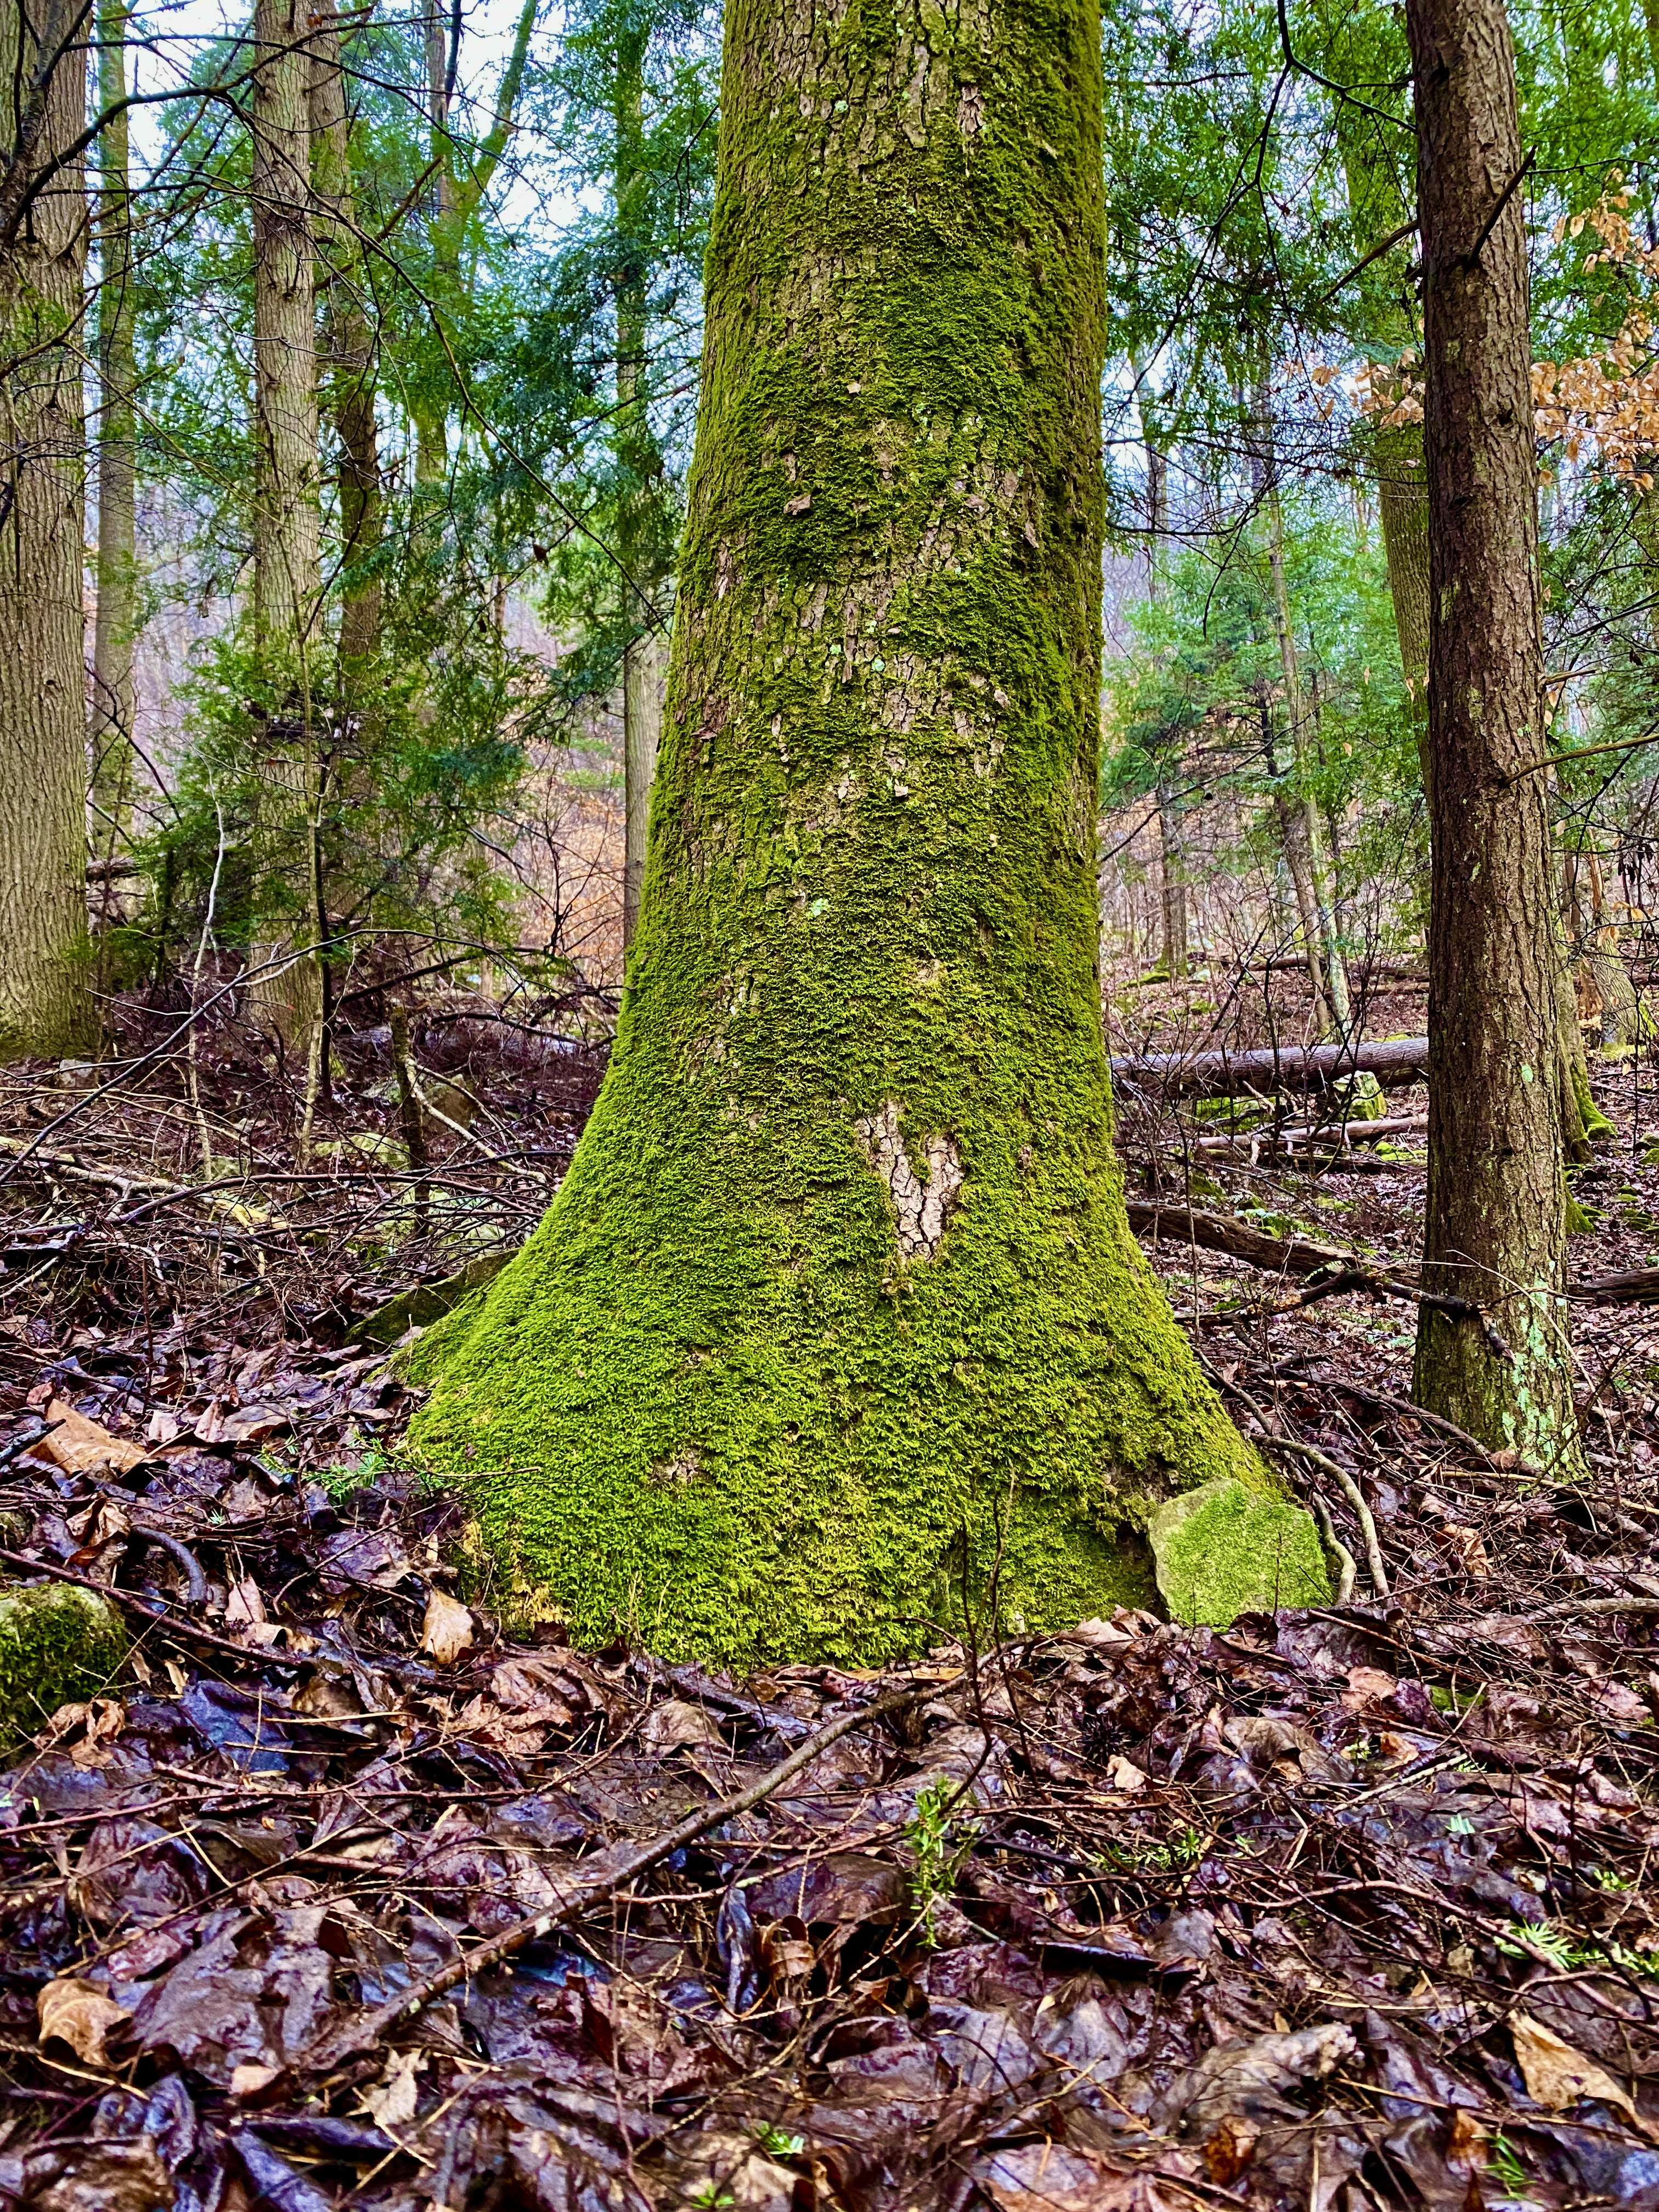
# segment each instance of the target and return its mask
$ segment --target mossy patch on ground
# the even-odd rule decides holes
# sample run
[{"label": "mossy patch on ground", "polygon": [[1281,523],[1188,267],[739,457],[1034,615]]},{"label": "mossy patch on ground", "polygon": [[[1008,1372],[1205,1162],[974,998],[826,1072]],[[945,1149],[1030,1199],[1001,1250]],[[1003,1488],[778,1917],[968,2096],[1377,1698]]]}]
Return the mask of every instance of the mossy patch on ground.
[{"label": "mossy patch on ground", "polygon": [[1287,1501],[1266,1498],[1236,1480],[1221,1479],[1159,1504],[1148,1516],[1147,1529],[1160,1594],[1172,1618],[1188,1624],[1226,1626],[1242,1613],[1331,1603],[1330,1577],[1316,1526],[1304,1510]]},{"label": "mossy patch on ground", "polygon": [[61,1705],[90,1698],[104,1690],[126,1656],[127,1639],[118,1616],[106,1601],[71,1585],[46,1584],[0,1593],[0,1745],[13,1743],[39,1729]]}]

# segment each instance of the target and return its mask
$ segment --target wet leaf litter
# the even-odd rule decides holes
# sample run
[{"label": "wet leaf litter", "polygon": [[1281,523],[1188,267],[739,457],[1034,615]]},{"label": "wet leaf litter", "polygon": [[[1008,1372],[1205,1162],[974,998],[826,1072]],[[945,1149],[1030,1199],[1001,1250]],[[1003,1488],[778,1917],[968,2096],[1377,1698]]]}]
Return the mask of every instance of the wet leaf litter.
[{"label": "wet leaf litter", "polygon": [[[1659,2203],[1659,1936],[1651,1915],[1656,1597],[1645,1569],[1658,1508],[1639,1397],[1607,1389],[1587,1486],[1530,1483],[1398,1413],[1399,1370],[1334,1328],[1334,1302],[1257,1325],[1230,1274],[1200,1282],[1204,1352],[1248,1418],[1347,1469],[1370,1514],[1388,1592],[1376,1589],[1352,1504],[1328,1481],[1334,1530],[1361,1561],[1352,1601],[1198,1629],[1126,1611],[1040,1640],[995,1628],[877,1676],[810,1665],[737,1681],[629,1646],[576,1653],[549,1630],[516,1639],[459,1572],[464,1515],[398,1469],[404,1388],[357,1325],[409,1273],[343,1228],[348,1209],[401,1202],[382,1162],[307,1210],[286,1191],[256,1226],[263,1271],[179,1206],[145,1231],[167,1301],[112,1294],[114,1259],[75,1275],[73,1251],[9,1304],[0,1374],[7,1577],[109,1590],[131,1640],[123,1668],[21,1730],[0,1784],[0,2194],[31,2207],[652,2207],[1041,2208]],[[432,1173],[535,1205],[549,1115],[538,1076],[486,1068],[495,1164],[439,1158]],[[475,1224],[433,1205],[421,1275],[453,1277]],[[46,1243],[52,1192],[21,1176],[7,1188],[15,1243]],[[82,1224],[110,1252],[131,1182]],[[94,1152],[107,1174],[135,1149],[107,1121]],[[1177,1300],[1195,1296],[1188,1255],[1160,1252]]]}]

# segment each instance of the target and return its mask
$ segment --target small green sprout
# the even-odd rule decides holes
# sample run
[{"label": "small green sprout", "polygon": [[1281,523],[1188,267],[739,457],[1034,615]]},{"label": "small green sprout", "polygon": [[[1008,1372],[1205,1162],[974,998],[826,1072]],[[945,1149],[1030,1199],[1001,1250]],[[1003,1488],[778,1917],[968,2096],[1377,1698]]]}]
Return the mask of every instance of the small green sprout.
[{"label": "small green sprout", "polygon": [[753,2130],[754,2138],[758,2147],[769,2156],[779,2161],[799,2157],[805,2149],[805,2137],[768,2122]]},{"label": "small green sprout", "polygon": [[905,1834],[915,1856],[915,1884],[920,1906],[921,1941],[928,1948],[934,1942],[933,1918],[938,1905],[951,1895],[960,1867],[977,1841],[980,1831],[977,1822],[955,1820],[951,1809],[963,1793],[958,1784],[944,1778],[927,1785],[916,1794],[915,1816]]}]

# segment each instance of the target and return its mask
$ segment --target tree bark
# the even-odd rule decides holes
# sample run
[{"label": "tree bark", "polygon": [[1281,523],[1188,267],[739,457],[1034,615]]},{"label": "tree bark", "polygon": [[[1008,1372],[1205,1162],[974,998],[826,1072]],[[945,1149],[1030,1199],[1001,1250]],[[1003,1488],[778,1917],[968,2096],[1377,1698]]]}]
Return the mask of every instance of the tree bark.
[{"label": "tree bark", "polygon": [[[1155,793],[1159,830],[1163,965],[1170,981],[1184,980],[1189,970],[1188,878],[1181,805],[1175,779],[1167,765],[1161,766]],[[1139,408],[1147,469],[1148,512],[1147,591],[1149,599],[1156,603],[1161,589],[1161,553],[1168,533],[1168,470],[1166,456],[1156,441],[1145,390],[1146,371],[1136,362],[1137,385],[1142,394]]]},{"label": "tree bark", "polygon": [[1544,753],[1527,253],[1523,206],[1509,191],[1521,162],[1512,46],[1503,0],[1407,0],[1407,27],[1413,62],[1426,329],[1425,451],[1431,520],[1431,624],[1429,692],[1433,854],[1430,941],[1430,1146],[1423,1286],[1479,1304],[1510,1349],[1504,1358],[1475,1323],[1425,1308],[1418,1334],[1415,1395],[1493,1448],[1513,1448],[1554,1469],[1578,1463],[1568,1332],[1560,1087],[1560,969],[1545,776],[1531,771]]},{"label": "tree bark", "polygon": [[1295,767],[1273,722],[1271,706],[1264,696],[1261,704],[1262,728],[1273,781],[1273,802],[1279,827],[1283,862],[1292,887],[1312,994],[1311,1018],[1316,1036],[1327,1036],[1334,1024],[1327,991],[1317,904],[1307,848],[1306,817],[1295,802],[1291,788]]},{"label": "tree bark", "polygon": [[[1401,665],[1427,793],[1429,768],[1426,691],[1430,631],[1428,512],[1421,423],[1370,426],[1362,441],[1376,477],[1386,566]],[[1333,121],[1357,239],[1365,248],[1394,233],[1412,217],[1409,179],[1401,178],[1396,138],[1367,101],[1340,100]],[[1389,9],[1373,8],[1343,17],[1334,55],[1334,76],[1381,86],[1397,75],[1401,28]],[[1382,269],[1398,277],[1394,298],[1366,333],[1400,356],[1419,343],[1420,333],[1406,272],[1412,250],[1404,241],[1384,259]]]},{"label": "tree bark", "polygon": [[589,1639],[631,1619],[654,1649],[732,1656],[912,1649],[987,1605],[994,1571],[1004,1620],[1072,1620],[1143,1578],[1127,1530],[1149,1498],[1220,1474],[1265,1479],[1206,1386],[1127,1231],[1101,1037],[1095,884],[1102,505],[1098,407],[1103,332],[1099,19],[1090,0],[988,0],[953,20],[924,0],[855,20],[809,0],[735,0],[726,13],[717,200],[708,265],[704,375],[652,838],[617,1044],[599,1102],[543,1228],[479,1301],[439,1325],[420,1367],[434,1386],[415,1433],[431,1465],[471,1472],[484,1536]]},{"label": "tree bark", "polygon": [[1307,706],[1301,683],[1285,567],[1282,509],[1276,482],[1270,478],[1267,495],[1269,527],[1269,562],[1274,623],[1285,689],[1285,720],[1292,772],[1298,789],[1304,866],[1307,872],[1307,891],[1320,951],[1331,1024],[1340,1036],[1346,1036],[1352,1021],[1346,965],[1337,930],[1329,861],[1316,796],[1311,787],[1307,754]]},{"label": "tree bark", "polygon": [[1160,835],[1160,876],[1162,927],[1162,961],[1166,974],[1172,981],[1187,977],[1190,965],[1188,932],[1188,884],[1183,828],[1177,794],[1166,779],[1158,785],[1156,794]]},{"label": "tree bark", "polygon": [[629,641],[624,651],[623,674],[624,817],[623,950],[630,948],[636,931],[647,846],[650,797],[661,739],[666,674],[665,641],[650,629]]},{"label": "tree bark", "polygon": [[81,372],[87,208],[83,165],[78,157],[55,172],[25,210],[21,203],[80,133],[85,112],[85,46],[73,41],[74,10],[47,0],[31,30],[17,5],[0,11],[0,137],[16,164],[7,181],[15,229],[0,240],[0,438],[7,459],[0,499],[0,1058],[87,1049],[96,1035],[89,981],[86,896],[86,699],[82,595],[84,426]]},{"label": "tree bark", "polygon": [[341,62],[337,9],[327,4],[314,10],[310,105],[313,185],[320,249],[318,274],[325,338],[323,394],[336,459],[343,590],[338,650],[342,703],[348,721],[362,720],[368,680],[380,647],[383,591],[374,564],[380,544],[383,504],[378,437],[375,349],[368,276],[358,237],[345,79]]},{"label": "tree bark", "polygon": [[[133,276],[128,116],[124,107],[105,127],[98,140],[100,278],[97,299],[98,447],[98,530],[95,622],[90,710],[94,848],[111,860],[128,842],[135,791],[134,732],[137,628],[135,385],[132,286]],[[98,15],[100,104],[106,111],[116,109],[126,95],[126,8],[123,0],[102,0]]]},{"label": "tree bark", "polygon": [[641,240],[648,216],[648,179],[643,148],[644,65],[647,40],[645,30],[631,27],[617,38],[614,112],[614,195],[623,269],[616,301],[617,409],[614,442],[622,489],[617,531],[626,635],[623,659],[624,858],[623,935],[625,952],[634,941],[644,873],[651,787],[660,741],[663,669],[653,626],[654,552],[647,514],[650,485],[661,467],[648,417],[647,286]]},{"label": "tree bark", "polygon": [[309,13],[301,0],[256,0],[252,186],[254,247],[255,483],[253,506],[253,628],[258,691],[255,750],[258,789],[256,900],[264,935],[256,945],[252,994],[255,1015],[289,1042],[308,1037],[321,1013],[321,969],[315,954],[295,955],[295,948],[315,941],[318,785],[315,686],[321,605],[319,422],[316,363],[314,246],[311,198]]}]

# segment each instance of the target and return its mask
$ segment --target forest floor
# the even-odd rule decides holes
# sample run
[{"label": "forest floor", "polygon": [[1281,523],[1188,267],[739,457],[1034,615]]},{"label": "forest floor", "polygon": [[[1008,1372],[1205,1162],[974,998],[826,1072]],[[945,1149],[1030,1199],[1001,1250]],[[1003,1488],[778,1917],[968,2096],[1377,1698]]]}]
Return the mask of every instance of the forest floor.
[{"label": "forest floor", "polygon": [[[0,1553],[11,1577],[81,1577],[118,1592],[136,1641],[120,1679],[43,1721],[0,1779],[0,2197],[50,2212],[451,2207],[1122,2212],[1182,2208],[1659,2204],[1659,1929],[1656,1902],[1659,1316],[1639,1304],[1584,1305],[1577,1318],[1589,1476],[1558,1486],[1434,1433],[1408,1412],[1412,1304],[1346,1295],[1283,1310],[1297,1285],[1180,1240],[1154,1255],[1214,1377],[1304,1494],[1315,1484],[1359,1576],[1349,1604],[1243,1620],[1227,1634],[1122,1613],[1064,1633],[945,1648],[879,1675],[798,1665],[741,1683],[632,1650],[514,1641],[458,1578],[459,1511],[398,1466],[408,1396],[362,1324],[386,1299],[520,1237],[543,1209],[594,1093],[600,1054],[458,994],[410,1024],[434,1143],[424,1179],[406,1166],[386,1029],[342,1037],[343,1074],[299,1164],[299,1086],[232,1023],[202,1030],[191,1060],[166,1013],[129,1010],[117,1066],[10,1070],[0,1089]],[[1130,1186],[1410,1269],[1423,1192],[1420,1137],[1310,1172],[1251,1134],[1200,1152],[1199,1127],[1127,1097],[1120,1110]],[[1573,1243],[1581,1277],[1659,1261],[1659,1111],[1651,1071],[1623,1070],[1601,1085],[1620,1132],[1577,1186],[1597,1224]]]}]

